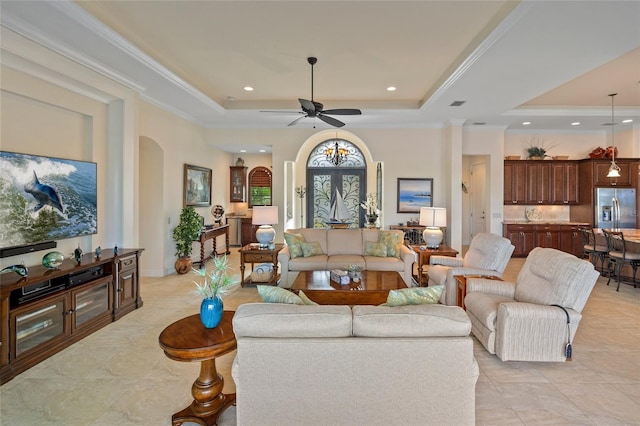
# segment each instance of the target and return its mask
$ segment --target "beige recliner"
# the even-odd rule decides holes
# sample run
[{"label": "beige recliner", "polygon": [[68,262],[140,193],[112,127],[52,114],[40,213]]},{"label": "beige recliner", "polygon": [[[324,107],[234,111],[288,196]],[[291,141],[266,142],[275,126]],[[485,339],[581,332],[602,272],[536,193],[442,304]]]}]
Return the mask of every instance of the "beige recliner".
[{"label": "beige recliner", "polygon": [[570,358],[567,347],[573,339],[582,316],[582,311],[599,275],[591,263],[559,250],[538,247],[531,251],[518,275],[516,283],[478,278],[467,279],[467,294],[464,301],[472,326],[472,333],[490,353],[495,354],[503,361],[548,361],[561,362]]},{"label": "beige recliner", "polygon": [[479,233],[472,239],[468,251],[463,258],[456,258],[445,256],[430,256],[429,277],[429,286],[436,285],[445,285],[445,290],[440,301],[444,304],[451,306],[457,305],[457,284],[454,276],[465,275],[480,275],[501,277],[515,247],[511,244],[510,240],[491,233]]}]

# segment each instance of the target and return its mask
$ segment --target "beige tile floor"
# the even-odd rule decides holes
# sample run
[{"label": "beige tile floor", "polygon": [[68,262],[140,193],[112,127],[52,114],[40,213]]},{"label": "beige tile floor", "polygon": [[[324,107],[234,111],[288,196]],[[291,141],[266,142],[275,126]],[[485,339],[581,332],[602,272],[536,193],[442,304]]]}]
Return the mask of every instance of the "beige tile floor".
[{"label": "beige tile floor", "polygon": [[[199,363],[183,363],[169,360],[158,346],[158,334],[173,321],[198,312],[200,300],[193,292],[192,274],[181,276],[172,275],[164,278],[142,278],[141,285],[143,307],[28,370],[0,387],[0,424],[17,426],[50,425],[170,425],[171,415],[191,403],[190,388],[199,371]],[[475,352],[481,371],[476,388],[476,420],[478,425],[640,425],[640,290],[624,284],[618,293],[600,278],[587,304],[574,344],[574,361],[566,363],[503,362],[476,343]],[[255,288],[237,288],[225,298],[225,307],[232,310],[240,304],[259,300]],[[234,353],[217,360],[218,371],[227,379]],[[507,269],[504,279],[515,279],[524,259],[512,259]],[[220,418],[220,425],[236,425],[235,408],[231,407]],[[226,379],[225,392],[235,392],[233,380]],[[239,271],[237,250],[232,250],[231,261]]]}]

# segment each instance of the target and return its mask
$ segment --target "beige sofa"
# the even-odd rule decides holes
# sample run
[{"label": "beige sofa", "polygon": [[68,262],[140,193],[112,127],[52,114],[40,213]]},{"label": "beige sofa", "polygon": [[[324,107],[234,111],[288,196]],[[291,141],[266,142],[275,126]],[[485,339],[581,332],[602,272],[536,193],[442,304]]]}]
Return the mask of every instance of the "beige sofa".
[{"label": "beige sofa", "polygon": [[[334,229],[303,228],[299,229],[290,229],[285,232],[292,234],[301,234],[307,242],[319,242],[323,254],[307,257],[301,256],[292,259],[288,245],[277,255],[281,268],[281,277],[280,286],[285,287],[289,285],[288,278],[289,272],[342,269],[349,265],[356,264],[362,266],[365,270],[382,271],[395,271],[399,272],[407,286],[411,287],[415,285],[412,279],[412,272],[416,257],[415,253],[402,243],[400,250],[400,257],[381,257],[364,255],[367,242],[378,242],[380,230],[371,229]],[[399,230],[383,231],[396,234],[402,242],[405,234]]]},{"label": "beige sofa", "polygon": [[237,341],[237,352],[232,371],[236,387],[236,403],[237,423],[244,426],[329,425],[473,425],[475,420],[475,386],[479,372],[473,353],[473,342],[469,334],[471,325],[462,308],[439,305],[420,305],[393,307],[379,306],[342,306],[330,305],[308,306],[281,304],[252,303],[239,306],[232,321]]}]

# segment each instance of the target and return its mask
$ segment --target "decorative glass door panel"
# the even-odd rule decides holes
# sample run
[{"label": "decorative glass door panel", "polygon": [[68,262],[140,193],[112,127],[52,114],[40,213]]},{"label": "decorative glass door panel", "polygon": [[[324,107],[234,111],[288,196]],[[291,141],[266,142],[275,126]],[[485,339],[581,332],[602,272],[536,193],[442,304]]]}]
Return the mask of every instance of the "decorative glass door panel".
[{"label": "decorative glass door panel", "polygon": [[52,301],[34,304],[29,307],[11,314],[14,331],[15,341],[15,354],[16,358],[28,351],[42,344],[57,338],[61,338],[65,333],[64,323],[66,311],[66,298],[63,294],[62,296]]},{"label": "decorative glass door panel", "polygon": [[[361,185],[364,173],[363,171],[353,171],[335,170],[328,173],[314,170],[309,172],[311,181],[308,186],[311,190],[307,201],[312,204],[306,210],[313,212],[309,219],[313,219],[313,223],[306,225],[310,227],[321,228],[326,227],[327,222],[336,219],[330,208],[338,202],[337,198],[341,197],[349,214],[350,218],[337,218],[349,223],[349,228],[359,228],[364,219],[361,210],[359,206],[363,196]],[[335,192],[339,190],[340,196]]]},{"label": "decorative glass door panel", "polygon": [[74,327],[78,328],[85,323],[95,318],[110,312],[109,295],[111,281],[109,277],[106,282],[73,293],[73,297],[75,306],[75,320]]}]

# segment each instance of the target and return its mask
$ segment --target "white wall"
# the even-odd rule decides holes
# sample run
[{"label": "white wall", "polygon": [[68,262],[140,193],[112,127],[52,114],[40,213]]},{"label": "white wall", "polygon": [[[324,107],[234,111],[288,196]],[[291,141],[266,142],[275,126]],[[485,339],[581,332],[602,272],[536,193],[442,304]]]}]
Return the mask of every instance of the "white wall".
[{"label": "white wall", "polygon": [[[6,67],[2,67],[2,84],[0,106],[2,111],[0,141],[0,148],[5,151],[65,158],[84,161],[95,161],[97,165],[98,196],[97,200],[98,234],[84,237],[59,240],[56,250],[68,257],[78,245],[85,252],[91,251],[99,245],[112,247],[113,243],[106,233],[107,223],[105,187],[108,179],[108,166],[103,160],[106,150],[106,105],[39,80]],[[4,266],[24,261],[26,265],[40,264],[45,251],[0,259],[0,265]]]}]

